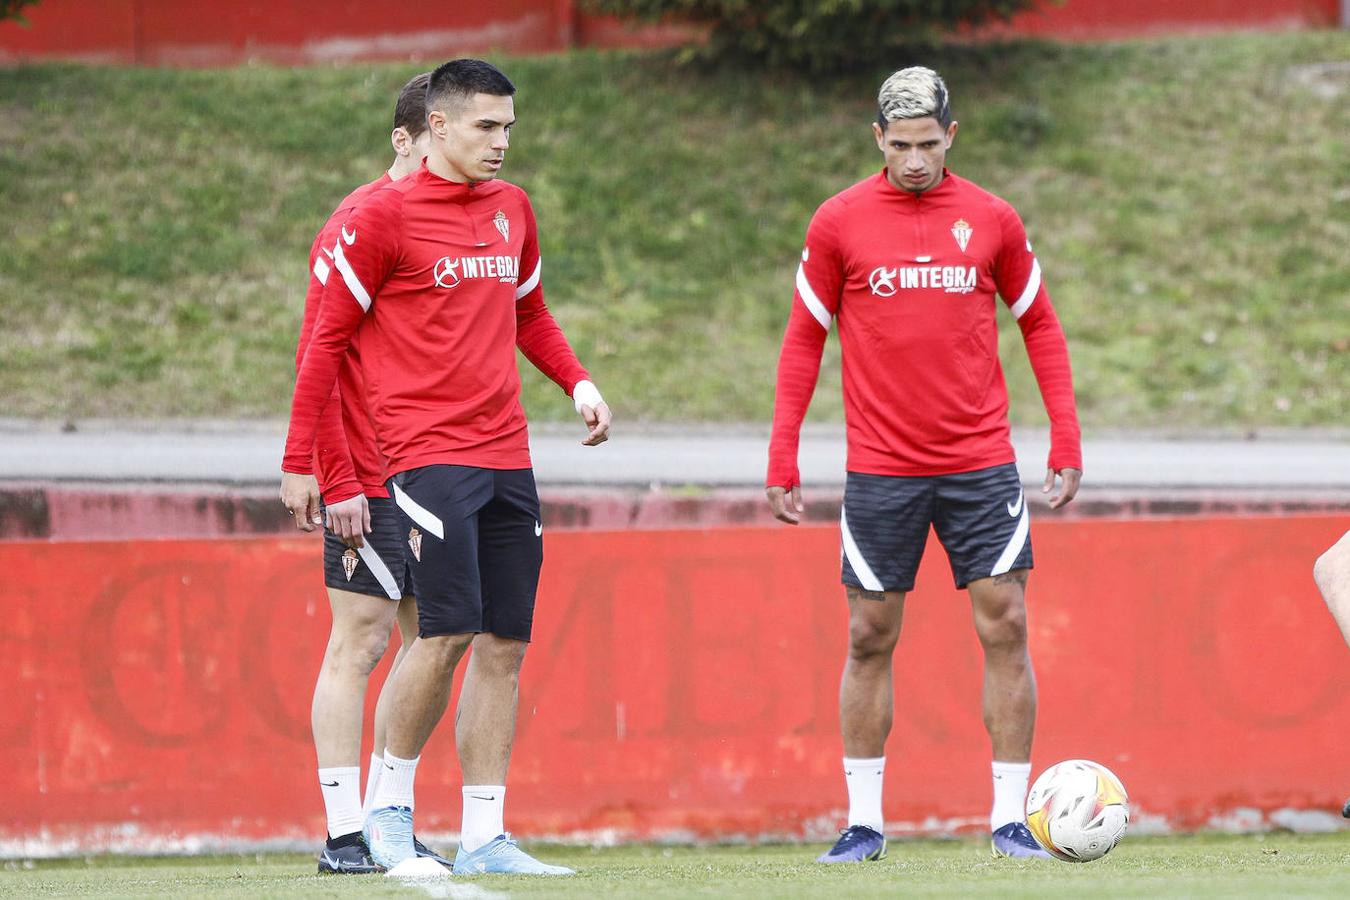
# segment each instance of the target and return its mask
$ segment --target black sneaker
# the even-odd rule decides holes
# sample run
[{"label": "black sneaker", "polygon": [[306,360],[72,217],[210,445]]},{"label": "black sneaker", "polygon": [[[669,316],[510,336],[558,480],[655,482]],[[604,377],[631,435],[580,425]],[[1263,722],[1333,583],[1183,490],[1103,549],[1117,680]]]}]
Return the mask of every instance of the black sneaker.
[{"label": "black sneaker", "polygon": [[453,869],[453,863],[448,859],[433,851],[414,836],[413,841],[415,851],[417,857],[428,858],[432,859],[443,866],[448,869]]},{"label": "black sneaker", "polygon": [[1350,799],[1348,799],[1343,807],[1342,812],[1343,817],[1350,818]]},{"label": "black sneaker", "polygon": [[384,868],[375,863],[361,834],[359,832],[334,840],[330,839],[318,857],[318,873],[323,874],[372,874],[384,872]]}]

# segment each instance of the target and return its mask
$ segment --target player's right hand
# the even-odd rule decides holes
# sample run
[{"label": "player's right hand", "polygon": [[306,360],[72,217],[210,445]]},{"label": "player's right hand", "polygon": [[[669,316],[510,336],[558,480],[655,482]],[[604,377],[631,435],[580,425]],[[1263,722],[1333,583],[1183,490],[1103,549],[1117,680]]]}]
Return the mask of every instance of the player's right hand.
[{"label": "player's right hand", "polygon": [[782,486],[771,486],[766,488],[766,493],[773,515],[779,520],[788,524],[795,525],[799,524],[804,508],[801,497],[800,485],[794,485],[790,492]]},{"label": "player's right hand", "polygon": [[323,524],[320,512],[320,493],[316,477],[306,474],[284,473],[280,490],[280,498],[284,506],[293,517],[297,528],[305,532],[312,532],[315,526]]},{"label": "player's right hand", "polygon": [[360,548],[364,546],[363,535],[371,531],[371,522],[368,501],[364,494],[357,494],[349,499],[327,506],[327,527],[349,547]]}]

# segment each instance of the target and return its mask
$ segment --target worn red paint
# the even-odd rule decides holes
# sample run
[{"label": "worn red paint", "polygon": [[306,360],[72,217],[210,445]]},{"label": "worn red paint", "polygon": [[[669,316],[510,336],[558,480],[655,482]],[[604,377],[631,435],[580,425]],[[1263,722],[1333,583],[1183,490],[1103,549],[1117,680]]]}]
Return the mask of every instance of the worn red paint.
[{"label": "worn red paint", "polygon": [[[329,624],[313,539],[0,543],[8,596],[0,671],[9,702],[0,707],[0,743],[10,764],[0,769],[0,846],[11,852],[157,847],[195,835],[213,842],[318,839],[324,826],[307,726],[309,696]],[[513,758],[508,825],[522,834],[578,834],[609,828],[616,836],[822,835],[837,826],[844,801],[835,703],[845,636],[834,527],[550,533],[536,634],[523,676],[519,743]],[[1138,813],[1164,818],[1171,827],[1196,827],[1235,809],[1332,808],[1347,790],[1340,752],[1350,699],[1344,647],[1310,581],[1310,562],[1348,526],[1344,517],[1039,522],[1033,531],[1039,565],[1031,585],[1031,627],[1042,700],[1035,767],[1070,757],[1098,758],[1123,777]],[[887,817],[897,830],[934,830],[982,820],[989,802],[987,743],[979,717],[980,659],[965,599],[954,591],[939,547],[932,545],[910,604],[897,661],[897,723],[888,748]],[[457,829],[459,781],[448,728],[433,739],[419,773],[419,831]]]},{"label": "worn red paint", "polygon": [[[0,62],[60,58],[99,63],[202,66],[231,65],[250,60],[294,64],[383,59],[432,60],[465,54],[504,51],[515,53],[555,52],[575,46],[646,47],[668,45],[684,38],[689,31],[667,26],[635,27],[609,17],[586,15],[570,0],[497,0],[493,3],[419,4],[373,4],[357,0],[287,0],[230,3],[226,12],[213,0],[47,0],[23,11],[32,27],[0,22]],[[1038,11],[1017,16],[1011,26],[995,31],[1073,39],[1113,39],[1180,32],[1325,27],[1338,22],[1340,0],[1197,0],[1184,4],[1161,0],[1121,3],[1116,0],[1074,0],[1068,4],[1044,3]]]}]

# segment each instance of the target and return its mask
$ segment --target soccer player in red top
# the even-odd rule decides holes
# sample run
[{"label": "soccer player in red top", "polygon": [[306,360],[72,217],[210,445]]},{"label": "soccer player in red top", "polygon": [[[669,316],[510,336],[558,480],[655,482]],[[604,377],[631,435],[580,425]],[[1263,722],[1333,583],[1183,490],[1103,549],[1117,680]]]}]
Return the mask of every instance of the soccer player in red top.
[{"label": "soccer player in red top", "polygon": [[[395,620],[399,625],[402,642],[376,704],[374,746],[364,797],[369,804],[381,775],[389,683],[416,634],[416,606],[397,513],[384,485],[386,473],[365,403],[358,345],[354,342],[342,362],[338,382],[324,412],[315,442],[312,477],[296,480],[282,502],[299,513],[294,517],[299,530],[311,531],[326,518],[336,522],[345,510],[361,510],[366,503],[370,520],[369,534],[345,541],[330,529],[324,532],[323,565],[332,614],[331,632],[312,699],[312,725],[320,785],[328,820],[328,839],[317,863],[320,873],[360,874],[378,871],[361,835],[365,811],[360,790],[360,750],[364,700],[370,673],[384,655]],[[309,257],[311,275],[296,356],[297,370],[310,341],[327,281],[335,275],[334,261],[343,223],[363,197],[419,168],[431,141],[426,125],[425,95],[430,73],[422,73],[404,84],[396,103],[391,141],[395,154],[393,165],[380,178],[353,191],[338,205],[314,240]],[[445,861],[419,843],[419,854]]]},{"label": "soccer player in red top", "polygon": [[[454,668],[469,646],[473,648],[456,717],[456,740],[464,779],[461,841],[455,873],[571,874],[571,870],[541,863],[519,849],[503,828],[503,795],[516,715],[518,673],[529,640],[542,553],[542,527],[520,394],[515,348],[570,395],[589,432],[583,444],[597,445],[607,438],[611,413],[543,302],[539,245],[533,210],[523,189],[498,180],[514,119],[514,84],[489,63],[461,58],[433,71],[425,98],[431,146],[422,169],[365,197],[343,223],[315,329],[297,380],[283,470],[290,481],[309,470],[315,436],[344,355],[358,331],[366,396],[383,452],[417,589],[419,632],[392,683],[384,767],[363,831],[375,862],[390,868],[413,856],[413,780],[420,751],[447,707]],[[336,522],[339,535],[357,541],[369,524],[358,510]]]},{"label": "soccer player in red top", "polygon": [[956,585],[969,591],[985,661],[984,719],[992,741],[994,793],[991,827],[996,855],[1046,857],[1023,823],[1036,702],[1035,682],[1026,643],[1025,587],[1032,560],[1028,517],[1009,436],[1008,399],[997,352],[996,294],[1004,299],[1022,332],[1051,423],[1051,449],[1044,491],[1063,481],[1049,504],[1057,509],[1074,498],[1081,474],[1080,440],[1066,343],[1021,220],[1009,204],[943,168],[956,131],[944,82],[933,70],[915,66],[895,73],[880,88],[874,134],[886,168],[822,203],[809,225],[779,363],[766,492],[775,517],[796,525],[803,511],[797,462],[799,430],[817,380],[823,347],[832,320],[838,320],[848,444],[846,490],[841,518],[842,572],[849,607],[850,643],[841,684],[841,721],[850,807],[848,826],[821,862],[877,860],[886,854],[881,802],[884,747],[893,719],[892,656],[900,632],[905,595],[912,589],[930,525],[946,549]]}]

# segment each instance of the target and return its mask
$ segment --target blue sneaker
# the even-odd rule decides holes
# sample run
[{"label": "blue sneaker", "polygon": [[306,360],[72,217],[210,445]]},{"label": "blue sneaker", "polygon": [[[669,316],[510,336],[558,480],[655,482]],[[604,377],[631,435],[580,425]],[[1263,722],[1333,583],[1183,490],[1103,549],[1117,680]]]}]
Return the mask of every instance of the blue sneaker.
[{"label": "blue sneaker", "polygon": [[407,807],[382,807],[370,811],[365,820],[363,834],[371,855],[375,862],[388,869],[416,855],[413,836],[413,823],[412,810]]},{"label": "blue sneaker", "polygon": [[549,875],[555,876],[576,874],[575,870],[565,867],[546,864],[532,857],[519,848],[508,832],[504,833],[473,852],[465,852],[462,847],[458,850],[453,867],[453,875],[502,874]]},{"label": "blue sneaker", "polygon": [[886,858],[886,839],[882,834],[867,826],[853,825],[842,831],[840,837],[832,848],[816,860],[820,863],[835,863],[873,861]]},{"label": "blue sneaker", "polygon": [[1011,822],[1001,827],[992,833],[992,853],[997,858],[1036,859],[1054,859],[1052,855],[1042,848],[1025,824],[1021,822]]}]

